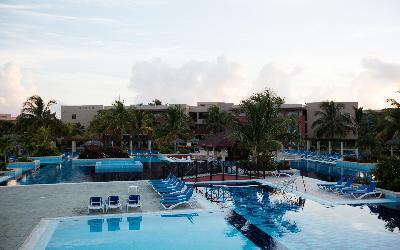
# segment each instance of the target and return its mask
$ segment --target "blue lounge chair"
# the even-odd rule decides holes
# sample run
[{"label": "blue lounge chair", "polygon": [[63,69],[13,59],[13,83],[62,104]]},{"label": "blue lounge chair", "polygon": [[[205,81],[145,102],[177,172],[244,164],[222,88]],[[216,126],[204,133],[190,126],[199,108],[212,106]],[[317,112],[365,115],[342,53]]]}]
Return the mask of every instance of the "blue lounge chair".
[{"label": "blue lounge chair", "polygon": [[384,194],[383,193],[379,191],[375,191],[376,185],[378,183],[374,182],[371,182],[367,188],[363,190],[359,190],[353,191],[348,192],[349,195],[357,199],[361,199],[368,196],[374,196],[377,198],[382,198],[380,197]]},{"label": "blue lounge chair", "polygon": [[158,188],[157,187],[156,192],[161,195],[165,193],[170,193],[182,191],[185,187],[186,186],[184,182],[182,181],[180,181],[177,185],[173,187]]},{"label": "blue lounge chair", "polygon": [[190,207],[192,207],[193,191],[193,190],[194,189],[190,188],[186,195],[181,196],[169,197],[163,197],[160,201],[161,204],[164,208],[169,210],[174,208],[182,204],[189,204]]},{"label": "blue lounge chair", "polygon": [[326,190],[335,191],[336,191],[342,188],[347,188],[352,186],[354,178],[352,177],[350,177],[345,184],[331,186],[326,188]]},{"label": "blue lounge chair", "polygon": [[177,184],[180,180],[176,178],[172,178],[174,179],[170,181],[165,183],[152,184],[153,189],[160,188],[169,187],[177,185]]},{"label": "blue lounge chair", "polygon": [[345,194],[352,191],[357,191],[366,189],[369,186],[367,185],[362,185],[357,187],[339,188],[341,189],[337,190],[341,193]]},{"label": "blue lounge chair", "polygon": [[187,187],[189,186],[184,186],[186,187],[182,190],[178,192],[174,192],[161,194],[161,197],[164,198],[179,198],[185,196],[190,192],[192,188]]},{"label": "blue lounge chair", "polygon": [[338,183],[329,183],[317,184],[318,188],[325,189],[325,188],[337,185],[342,185],[345,179],[346,178],[342,177],[336,182]]},{"label": "blue lounge chair", "polygon": [[88,213],[90,213],[90,210],[101,210],[99,209],[103,210],[103,214],[104,212],[104,206],[103,202],[102,197],[90,197],[90,199],[88,207]]},{"label": "blue lounge chair", "polygon": [[166,177],[168,178],[157,180],[149,180],[149,183],[153,184],[166,182],[170,180],[170,179],[174,177],[172,174],[170,174]]},{"label": "blue lounge chair", "polygon": [[116,209],[121,207],[120,199],[119,196],[109,196],[106,203],[106,213],[110,208],[112,209]]}]

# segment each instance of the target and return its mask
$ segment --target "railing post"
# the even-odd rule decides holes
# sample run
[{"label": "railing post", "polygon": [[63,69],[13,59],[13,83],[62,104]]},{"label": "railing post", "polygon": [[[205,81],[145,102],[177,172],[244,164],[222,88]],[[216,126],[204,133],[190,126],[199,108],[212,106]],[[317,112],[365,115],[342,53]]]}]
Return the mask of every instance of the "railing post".
[{"label": "railing post", "polygon": [[221,161],[222,171],[222,181],[226,180],[225,179],[225,175],[224,177],[225,173],[225,169],[223,161]]},{"label": "railing post", "polygon": [[199,181],[198,180],[198,162],[197,161],[193,163],[195,163],[195,182]]},{"label": "railing post", "polygon": [[[213,166],[212,168],[213,165],[211,161],[209,165],[210,167],[210,174],[209,181],[212,181],[212,172],[213,168],[212,170]],[[207,163],[208,165],[208,160]]]}]

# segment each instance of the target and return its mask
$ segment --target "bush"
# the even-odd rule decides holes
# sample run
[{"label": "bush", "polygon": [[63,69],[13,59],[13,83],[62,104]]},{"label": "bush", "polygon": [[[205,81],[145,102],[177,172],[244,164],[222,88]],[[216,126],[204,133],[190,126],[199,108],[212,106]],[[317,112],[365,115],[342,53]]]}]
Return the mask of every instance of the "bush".
[{"label": "bush", "polygon": [[275,165],[270,165],[260,164],[262,163],[257,164],[253,161],[245,160],[241,160],[237,162],[237,166],[242,169],[249,171],[271,171],[275,170]]},{"label": "bush", "polygon": [[354,162],[358,162],[358,159],[356,157],[352,156],[344,156],[343,159],[345,161]]},{"label": "bush", "polygon": [[38,146],[34,152],[33,151],[33,156],[49,156],[60,155],[60,153],[57,148],[53,147],[50,147]]},{"label": "bush", "polygon": [[179,148],[179,153],[182,154],[189,154],[190,152],[190,150],[186,148],[181,148],[180,150]]},{"label": "bush", "polygon": [[288,170],[290,169],[290,165],[288,161],[281,161],[277,163],[276,168],[278,170]]},{"label": "bush", "polygon": [[79,156],[80,159],[89,159],[108,158],[129,158],[129,156],[127,152],[123,150],[119,147],[107,147],[95,145],[89,145],[91,146],[86,146],[81,152]]},{"label": "bush", "polygon": [[20,162],[31,162],[31,160],[26,157],[22,156],[24,157],[18,157],[17,161]]},{"label": "bush", "polygon": [[169,154],[173,153],[173,150],[168,146],[160,146],[160,153],[163,154]]},{"label": "bush", "polygon": [[0,160],[0,171],[6,171],[7,170],[6,167],[7,164],[3,161]]},{"label": "bush", "polygon": [[400,192],[400,157],[391,157],[382,161],[377,164],[373,174],[378,182],[378,187],[398,192],[399,190]]}]

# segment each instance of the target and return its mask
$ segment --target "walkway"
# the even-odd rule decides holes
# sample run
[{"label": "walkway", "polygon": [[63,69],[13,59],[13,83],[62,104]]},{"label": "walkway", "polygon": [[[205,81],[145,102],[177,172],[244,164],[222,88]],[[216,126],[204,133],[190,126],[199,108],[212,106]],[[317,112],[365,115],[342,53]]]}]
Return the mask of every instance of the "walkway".
[{"label": "walkway", "polygon": [[[131,182],[83,183],[73,184],[39,185],[0,187],[0,249],[18,249],[23,243],[33,229],[39,222],[42,218],[65,217],[72,216],[87,215],[87,207],[90,196],[101,196],[105,198],[109,195],[117,194],[121,196],[123,206],[127,197],[128,185],[138,185],[142,196],[142,208],[130,209],[130,212],[145,212],[162,211],[164,210],[160,204],[158,196],[146,181]],[[127,212],[123,208],[121,211],[117,210],[110,211],[109,213],[116,213]],[[173,210],[187,209],[190,207],[182,205]],[[195,203],[194,208],[200,208],[200,205]]]}]

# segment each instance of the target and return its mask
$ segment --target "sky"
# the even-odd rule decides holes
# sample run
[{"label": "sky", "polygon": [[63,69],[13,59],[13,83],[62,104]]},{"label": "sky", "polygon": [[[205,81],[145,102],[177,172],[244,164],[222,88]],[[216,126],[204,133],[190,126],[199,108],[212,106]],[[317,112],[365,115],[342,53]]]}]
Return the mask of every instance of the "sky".
[{"label": "sky", "polygon": [[183,103],[194,104],[198,101],[221,101],[238,103],[252,93],[270,88],[289,103],[303,104],[308,102],[329,100],[342,101],[358,101],[359,105],[367,109],[380,109],[388,106],[386,98],[399,98],[400,82],[400,0],[337,0],[333,1],[317,0],[195,0],[191,1],[133,0],[74,0],[8,1],[0,0],[0,113],[19,114],[24,99],[36,93],[46,100],[56,99],[59,105],[110,104],[119,97],[127,104],[147,103],[156,98],[166,103]]}]

